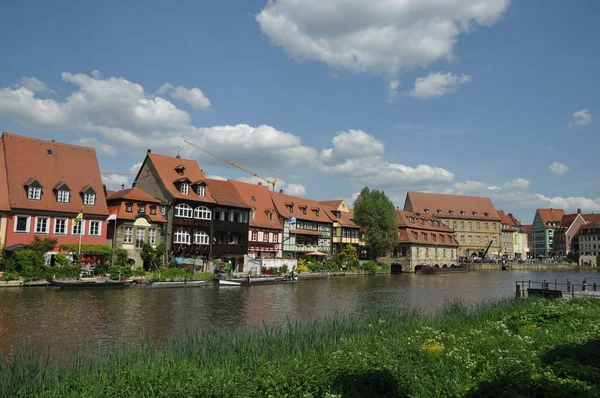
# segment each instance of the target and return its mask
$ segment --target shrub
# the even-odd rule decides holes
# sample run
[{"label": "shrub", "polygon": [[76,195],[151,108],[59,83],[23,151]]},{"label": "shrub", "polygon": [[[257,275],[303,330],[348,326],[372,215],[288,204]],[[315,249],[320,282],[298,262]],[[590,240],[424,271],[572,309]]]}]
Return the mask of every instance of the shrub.
[{"label": "shrub", "polygon": [[109,267],[108,272],[110,275],[110,279],[115,280],[122,279],[126,279],[132,276],[133,274],[133,270],[128,266],[123,267],[125,266],[114,265],[114,266]]},{"label": "shrub", "polygon": [[19,275],[17,272],[13,271],[5,271],[3,275],[2,280],[7,281],[17,280],[19,279]]},{"label": "shrub", "polygon": [[200,280],[210,280],[214,279],[214,273],[210,272],[199,273],[198,278]]},{"label": "shrub", "polygon": [[371,275],[375,275],[377,271],[378,264],[374,261],[369,260],[371,261],[366,261],[366,262],[362,264],[362,269]]},{"label": "shrub", "polygon": [[308,272],[309,270],[306,264],[304,259],[298,259],[297,264],[297,269],[298,273],[304,272]]},{"label": "shrub", "polygon": [[289,265],[285,264],[280,267],[280,272],[283,273],[287,273],[288,271],[288,266]]},{"label": "shrub", "polygon": [[102,275],[106,275],[109,271],[110,264],[106,263],[105,264],[101,264],[97,265],[94,269],[94,274],[102,276]]},{"label": "shrub", "polygon": [[45,266],[45,271],[44,273],[46,278],[54,277],[58,279],[71,279],[78,278],[81,273],[81,268],[78,266],[71,266],[70,264],[65,266],[57,266],[53,267]]},{"label": "shrub", "polygon": [[32,249],[22,249],[14,252],[12,256],[20,269],[20,274],[27,280],[45,279],[47,275],[44,268],[44,264],[43,253]]},{"label": "shrub", "polygon": [[193,277],[192,273],[181,268],[173,267],[174,268],[169,268],[153,274],[153,278],[151,279],[163,281],[168,280],[188,279],[192,279]]},{"label": "shrub", "polygon": [[144,269],[140,268],[135,268],[137,269],[132,270],[132,275],[138,277],[144,276],[146,275],[146,271]]}]

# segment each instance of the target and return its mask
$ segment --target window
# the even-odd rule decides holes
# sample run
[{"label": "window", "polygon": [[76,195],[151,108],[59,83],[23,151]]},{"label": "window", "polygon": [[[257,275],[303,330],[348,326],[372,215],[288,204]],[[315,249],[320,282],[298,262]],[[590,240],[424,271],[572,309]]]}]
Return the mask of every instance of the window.
[{"label": "window", "polygon": [[454,215],[454,211],[452,210],[450,210],[449,213],[450,215]]},{"label": "window", "polygon": [[145,229],[141,228],[137,228],[136,231],[136,238],[135,247],[136,249],[140,249],[143,248],[145,236]]},{"label": "window", "polygon": [[468,222],[468,229],[471,230],[472,230],[472,222]]},{"label": "window", "polygon": [[467,239],[467,243],[472,243],[472,236],[470,235],[468,235]]},{"label": "window", "polygon": [[489,237],[487,236],[485,236],[485,240],[484,240],[487,245],[489,242]]},{"label": "window", "polygon": [[473,216],[476,217],[478,216],[478,213],[475,211],[473,211]]},{"label": "window", "polygon": [[133,212],[133,204],[131,203],[126,203],[126,212]]},{"label": "window", "polygon": [[476,236],[476,243],[480,244],[481,242],[481,238],[480,236]]},{"label": "window", "polygon": [[278,241],[278,234],[279,233],[276,232],[272,233],[272,241],[273,243],[277,243]]},{"label": "window", "polygon": [[480,230],[480,222],[476,222],[476,229],[479,230]]},{"label": "window", "polygon": [[211,212],[207,207],[201,206],[194,209],[194,218],[199,219],[206,220],[210,220],[211,218]]},{"label": "window", "polygon": [[462,221],[461,220],[460,225],[461,230],[464,230],[465,228],[465,223],[466,222]]},{"label": "window", "polygon": [[189,191],[189,184],[184,182],[182,182],[180,186],[180,192],[183,194],[187,195]]},{"label": "window", "polygon": [[84,230],[85,230],[85,220],[81,220],[78,222],[75,220],[73,220],[72,227],[72,235],[78,235],[76,236],[82,235]]},{"label": "window", "polygon": [[427,208],[424,209],[425,214],[429,214],[430,212],[431,211]]},{"label": "window", "polygon": [[465,215],[465,211],[460,211],[460,215],[464,216]]},{"label": "window", "polygon": [[178,204],[175,208],[175,217],[192,218],[192,214],[193,212],[192,207],[184,203],[180,203],[182,204]]},{"label": "window", "polygon": [[89,231],[89,235],[92,236],[100,236],[101,232],[101,222],[99,221],[90,221]]},{"label": "window", "polygon": [[150,206],[150,214],[152,215],[156,215],[156,206]]},{"label": "window", "polygon": [[485,230],[489,230],[489,223],[487,222],[484,223],[484,228]]},{"label": "window", "polygon": [[431,237],[433,242],[436,242],[436,236],[433,232],[431,235]]},{"label": "window", "polygon": [[265,242],[269,242],[269,234],[270,236],[269,232],[263,232],[263,241]]},{"label": "window", "polygon": [[85,193],[84,196],[84,205],[94,205],[95,203],[96,196],[95,193]]},{"label": "window", "polygon": [[287,209],[290,213],[293,213],[293,205],[286,205]]},{"label": "window", "polygon": [[16,216],[14,231],[14,232],[27,233],[29,232],[29,228],[30,218],[29,216]]},{"label": "window", "polygon": [[255,209],[253,209],[255,208],[251,209],[250,214],[250,219],[254,220],[255,218]]},{"label": "window", "polygon": [[204,197],[205,195],[205,186],[203,185],[198,185],[197,188],[197,195],[201,197]]},{"label": "window", "polygon": [[178,230],[174,235],[174,243],[179,244],[188,244],[188,246],[191,242],[191,238],[190,233],[184,230]]},{"label": "window", "polygon": [[494,223],[492,223],[492,229],[495,230],[497,229],[497,225]]},{"label": "window", "polygon": [[440,240],[443,244],[445,241],[445,239],[443,235],[440,235]]},{"label": "window", "polygon": [[150,229],[148,232],[148,243],[152,245],[156,244],[156,229]]},{"label": "window", "polygon": [[203,245],[208,245],[209,243],[209,236],[206,232],[202,231],[196,231],[194,234],[194,244]]},{"label": "window", "polygon": [[306,207],[300,207],[302,213],[305,214],[306,214],[306,210],[307,211]]},{"label": "window", "polygon": [[442,210],[440,209],[438,209],[437,212],[438,215],[441,215],[442,214]]},{"label": "window", "polygon": [[166,206],[160,206],[161,210],[161,213],[164,217],[166,214]]},{"label": "window", "polygon": [[36,220],[36,224],[35,233],[42,234],[48,233],[49,231],[49,218],[47,217],[37,217]]},{"label": "window", "polygon": [[313,211],[315,215],[315,216],[319,216],[319,209],[313,209]]},{"label": "window", "polygon": [[416,232],[412,232],[413,239],[418,240],[418,233]]},{"label": "window", "polygon": [[129,226],[127,226],[126,228],[125,226],[125,231],[123,241],[123,243],[132,243],[133,239],[133,227]]},{"label": "window", "polygon": [[427,234],[426,233],[422,233],[422,239],[426,241],[427,241]]},{"label": "window", "polygon": [[58,190],[57,195],[57,201],[59,202],[68,203],[70,199],[70,192],[66,190]]},{"label": "window", "polygon": [[443,222],[445,226],[449,228],[449,220],[444,220]]},{"label": "window", "polygon": [[144,214],[145,212],[145,205],[139,204],[138,207],[138,213],[140,214]]},{"label": "window", "polygon": [[258,232],[255,230],[253,230],[251,234],[251,240],[253,241],[257,241],[258,237]]},{"label": "window", "polygon": [[67,231],[66,232],[67,219],[61,218],[57,218],[55,219],[54,230],[54,234],[62,235],[66,235]]},{"label": "window", "polygon": [[453,229],[456,230],[457,228],[457,221],[453,221]]},{"label": "window", "polygon": [[28,199],[36,200],[40,200],[41,198],[41,188],[37,187],[28,187]]},{"label": "window", "polygon": [[461,243],[465,243],[465,237],[464,235],[460,235],[460,239]]},{"label": "window", "polygon": [[268,215],[269,221],[273,222],[274,220],[274,216],[272,212],[271,211]]}]

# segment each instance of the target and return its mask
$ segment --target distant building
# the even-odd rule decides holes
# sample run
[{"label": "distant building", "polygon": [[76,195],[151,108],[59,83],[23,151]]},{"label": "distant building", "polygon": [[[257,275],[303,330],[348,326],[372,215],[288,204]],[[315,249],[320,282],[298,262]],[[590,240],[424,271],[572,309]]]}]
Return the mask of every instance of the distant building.
[{"label": "distant building", "polygon": [[579,252],[579,242],[578,235],[581,227],[587,224],[595,222],[600,222],[600,214],[586,214],[582,213],[581,209],[577,209],[577,213],[564,215],[561,220],[560,226],[557,230],[555,236],[555,248],[558,255],[566,255],[572,252]]},{"label": "distant building", "polygon": [[[596,257],[600,256],[600,222],[595,222],[588,224],[584,225],[580,228],[579,235],[579,251],[581,256],[589,256]],[[593,263],[598,263],[594,261]]]},{"label": "distant building", "polygon": [[415,213],[417,216],[434,217],[442,222],[454,231],[459,245],[458,256],[482,256],[491,257],[498,256],[500,251],[500,219],[490,199],[486,197],[466,196],[416,192],[407,192],[404,210]]},{"label": "distant building", "polygon": [[551,209],[537,209],[532,226],[532,230],[531,233],[532,239],[529,243],[531,252],[531,257],[538,258],[550,257],[558,255],[555,244],[555,239],[556,233],[561,227],[561,223],[562,219],[565,214],[563,210],[550,208]]},{"label": "distant building", "polygon": [[417,265],[425,265],[442,267],[449,267],[457,264],[457,252],[459,245],[455,238],[453,230],[445,225],[442,221],[432,216],[419,216],[414,213],[401,210],[396,210],[396,217],[398,228],[398,243],[389,257],[384,260],[392,265],[392,271],[413,272]]},{"label": "distant building", "polygon": [[[6,237],[5,244],[7,249],[32,242],[35,237],[56,239],[58,245],[49,254],[50,262],[61,244],[91,244],[106,245],[106,220],[108,212],[104,190],[95,150],[91,148],[35,139],[12,134],[4,133],[2,137],[3,156],[7,180],[0,176],[0,185],[6,183],[10,209],[10,214],[6,223]],[[4,192],[0,196],[0,210],[6,211],[6,196]],[[76,216],[83,211],[83,218],[81,222],[76,222]]]},{"label": "distant building", "polygon": [[283,253],[288,256],[295,257],[305,255],[311,252],[319,252],[327,255],[331,255],[331,237],[333,224],[323,208],[317,201],[275,192],[270,192],[271,197],[277,211],[282,218],[283,230]]},{"label": "distant building", "polygon": [[0,137],[0,250],[3,249],[7,233],[7,226],[11,209],[10,208],[8,193],[8,181],[6,171],[6,166],[4,144],[4,140]]},{"label": "distant building", "polygon": [[512,213],[507,214],[502,210],[498,210],[497,212],[501,220],[501,255],[508,259],[513,259],[517,260],[526,258],[528,251],[527,235],[524,230],[522,224],[514,217]]},{"label": "distant building", "polygon": [[344,200],[331,200],[329,201],[319,201],[326,213],[333,223],[332,244],[332,254],[335,255],[343,251],[345,246],[350,244],[356,247],[360,259],[368,259],[368,251],[362,239],[362,233],[360,227],[352,220],[353,212],[347,206]]},{"label": "distant building", "polygon": [[125,249],[128,253],[130,265],[135,268],[144,268],[151,271],[151,266],[144,263],[140,255],[144,244],[148,244],[155,248],[166,239],[166,220],[161,211],[161,201],[152,197],[138,188],[130,188],[115,192],[109,193],[106,200],[112,220],[107,223],[107,244],[116,249]]}]

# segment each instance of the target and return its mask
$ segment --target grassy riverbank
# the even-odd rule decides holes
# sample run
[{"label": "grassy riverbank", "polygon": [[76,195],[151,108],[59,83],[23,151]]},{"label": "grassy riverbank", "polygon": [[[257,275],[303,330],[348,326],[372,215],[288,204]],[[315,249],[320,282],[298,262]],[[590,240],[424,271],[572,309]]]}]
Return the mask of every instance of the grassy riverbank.
[{"label": "grassy riverbank", "polygon": [[400,397],[404,396],[425,397],[600,396],[600,300],[550,301],[519,300],[494,303],[470,312],[458,305],[450,305],[432,317],[411,313],[380,313],[362,317],[342,317],[300,326],[289,325],[279,328],[217,333],[205,333],[178,339],[162,349],[149,345],[101,354],[96,358],[78,356],[71,361],[71,365],[61,365],[18,352],[12,361],[3,363],[0,373],[0,390],[3,396],[165,397],[169,396],[246,397]]}]

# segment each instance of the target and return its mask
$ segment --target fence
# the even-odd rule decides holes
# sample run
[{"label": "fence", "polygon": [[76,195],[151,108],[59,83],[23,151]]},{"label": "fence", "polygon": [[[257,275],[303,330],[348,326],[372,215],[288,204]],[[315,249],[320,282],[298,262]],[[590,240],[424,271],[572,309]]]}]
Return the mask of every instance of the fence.
[{"label": "fence", "polygon": [[[581,297],[595,297],[600,298],[600,278],[585,278],[579,283],[572,283],[570,279],[567,279],[566,282],[560,282],[556,279],[552,280],[534,281],[530,280],[526,281],[516,281],[516,287],[515,294],[517,298],[537,296],[551,298],[572,297],[570,298]],[[588,283],[588,279],[592,280]]]}]

